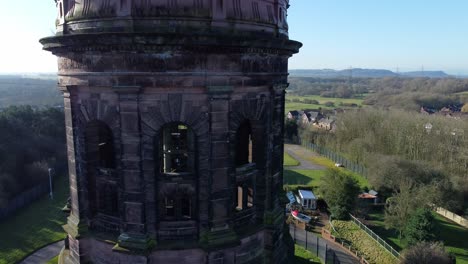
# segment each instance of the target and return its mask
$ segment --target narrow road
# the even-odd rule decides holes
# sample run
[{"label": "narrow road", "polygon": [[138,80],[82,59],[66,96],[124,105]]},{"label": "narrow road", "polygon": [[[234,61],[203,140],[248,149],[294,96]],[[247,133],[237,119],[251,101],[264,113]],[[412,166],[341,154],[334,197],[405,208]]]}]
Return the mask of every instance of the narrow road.
[{"label": "narrow road", "polygon": [[[297,227],[295,231],[294,225],[290,225],[289,227],[291,235],[296,242],[296,244],[306,247],[307,244],[307,250],[316,255],[323,261],[327,260],[327,264],[331,259],[334,263],[347,264],[358,264],[360,263],[358,259],[341,248],[333,244],[311,232],[307,232],[304,230],[298,228]],[[336,259],[334,259],[332,252],[334,252],[336,256]]]},{"label": "narrow road", "polygon": [[326,168],[320,165],[315,164],[301,157],[312,156],[317,156],[317,154],[299,145],[285,144],[284,147],[284,151],[294,158],[295,159],[300,162],[300,166],[285,166],[285,168],[290,169],[314,170],[322,170],[326,169]]},{"label": "narrow road", "polygon": [[57,242],[49,245],[35,252],[19,263],[22,264],[41,264],[46,263],[51,259],[53,258],[59,254],[64,245],[64,240]]}]

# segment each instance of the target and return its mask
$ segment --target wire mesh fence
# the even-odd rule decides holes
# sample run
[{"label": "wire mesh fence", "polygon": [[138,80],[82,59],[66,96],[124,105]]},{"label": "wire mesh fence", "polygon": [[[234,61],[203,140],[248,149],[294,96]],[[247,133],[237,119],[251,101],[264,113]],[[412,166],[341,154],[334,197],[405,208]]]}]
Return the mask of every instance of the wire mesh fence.
[{"label": "wire mesh fence", "polygon": [[336,253],[333,249],[329,247],[326,241],[315,234],[302,229],[298,228],[294,225],[289,225],[290,233],[296,244],[301,246],[319,258],[323,263],[328,264],[339,264],[341,263]]},{"label": "wire mesh fence", "polygon": [[16,196],[15,198],[8,202],[8,206],[0,208],[0,221],[15,213],[18,210],[28,205],[34,201],[41,196],[42,196],[49,191],[49,183],[48,182],[41,184],[34,187]]},{"label": "wire mesh fence", "polygon": [[351,216],[351,220],[357,225],[358,225],[360,229],[364,231],[373,239],[378,243],[390,253],[397,258],[401,257],[400,256],[400,253],[391,246],[385,241],[381,238],[365,225],[352,215],[349,216]]},{"label": "wire mesh fence", "polygon": [[303,141],[302,145],[307,148],[319,154],[328,158],[336,163],[341,164],[349,170],[350,170],[355,173],[359,174],[367,178],[367,171],[365,167],[357,163],[351,161],[347,159],[341,155],[334,152],[325,147],[310,143],[304,142]]}]

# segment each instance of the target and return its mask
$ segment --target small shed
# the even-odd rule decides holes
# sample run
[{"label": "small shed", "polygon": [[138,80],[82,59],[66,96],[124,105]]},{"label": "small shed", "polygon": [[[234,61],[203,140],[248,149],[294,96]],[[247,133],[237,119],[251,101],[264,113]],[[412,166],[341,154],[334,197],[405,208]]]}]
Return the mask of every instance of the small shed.
[{"label": "small shed", "polygon": [[315,210],[317,207],[316,197],[312,191],[306,190],[300,190],[298,191],[299,195],[300,203],[304,208]]},{"label": "small shed", "polygon": [[368,201],[368,203],[372,203],[377,204],[378,202],[378,192],[376,192],[375,190],[371,190],[368,192],[360,193],[358,197],[363,200]]}]

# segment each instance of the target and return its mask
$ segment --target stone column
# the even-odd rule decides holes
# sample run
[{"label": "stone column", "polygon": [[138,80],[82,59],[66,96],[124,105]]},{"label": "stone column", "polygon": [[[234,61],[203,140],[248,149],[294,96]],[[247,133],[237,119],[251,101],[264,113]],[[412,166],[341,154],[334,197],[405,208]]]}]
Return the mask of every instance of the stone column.
[{"label": "stone column", "polygon": [[141,165],[141,133],[138,103],[140,90],[140,86],[113,86],[114,90],[119,96],[119,102],[121,125],[122,158],[121,163],[121,180],[123,188],[121,192],[122,224],[123,222],[121,233],[118,239],[120,247],[131,249],[146,250],[149,246],[149,238],[146,233],[145,219],[142,166]]},{"label": "stone column", "polygon": [[64,97],[64,106],[67,146],[70,191],[71,203],[71,212],[67,219],[67,224],[63,226],[68,235],[70,254],[69,261],[72,263],[80,263],[85,257],[81,251],[78,238],[89,230],[86,222],[87,212],[87,199],[88,195],[87,190],[86,177],[83,172],[79,170],[84,161],[82,155],[84,155],[84,142],[80,142],[80,130],[84,134],[84,127],[80,127],[78,120],[78,98],[76,86],[67,86],[65,87],[60,87]]},{"label": "stone column", "polygon": [[230,243],[238,238],[229,226],[227,222],[230,216],[232,192],[233,188],[230,178],[230,166],[231,164],[229,146],[229,105],[230,95],[233,89],[233,86],[208,86],[208,92],[210,95],[210,112],[211,158],[211,166],[210,170],[211,180],[210,211],[210,226],[209,245],[217,245],[226,243]]}]

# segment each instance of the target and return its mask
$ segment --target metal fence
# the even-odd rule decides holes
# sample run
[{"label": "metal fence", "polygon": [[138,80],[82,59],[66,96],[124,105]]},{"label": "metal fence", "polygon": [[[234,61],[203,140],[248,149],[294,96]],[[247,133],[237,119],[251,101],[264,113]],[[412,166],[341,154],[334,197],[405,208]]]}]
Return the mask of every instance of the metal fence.
[{"label": "metal fence", "polygon": [[332,160],[336,163],[342,164],[345,168],[363,176],[367,179],[367,171],[365,167],[357,163],[351,161],[347,159],[341,155],[334,152],[322,146],[316,145],[311,143],[303,142],[302,145],[307,148],[315,152]]},{"label": "metal fence", "polygon": [[8,204],[6,207],[0,208],[0,221],[15,213],[18,210],[28,205],[42,196],[49,191],[49,183],[48,182],[41,184],[34,187],[16,196],[15,198],[8,202]]},{"label": "metal fence", "polygon": [[339,264],[341,263],[337,256],[337,255],[333,249],[328,247],[327,241],[322,238],[311,232],[298,228],[294,225],[289,225],[290,233],[295,243],[303,247],[310,252],[322,260],[326,264]]},{"label": "metal fence", "polygon": [[373,239],[378,243],[390,253],[397,258],[401,257],[400,256],[400,253],[391,246],[385,241],[381,238],[365,225],[352,215],[349,216],[351,216],[351,220],[356,224],[364,231]]}]

